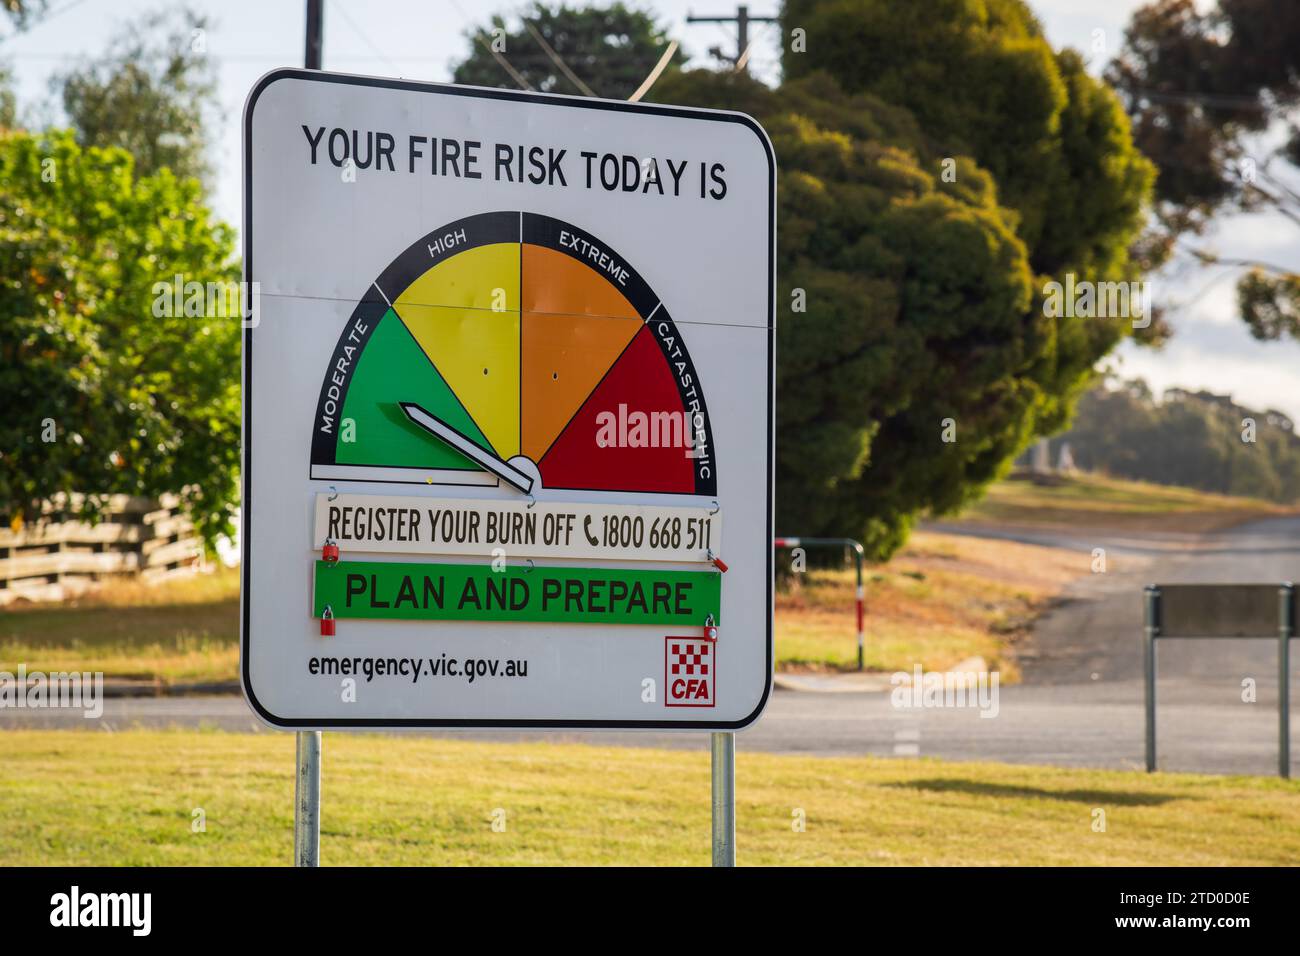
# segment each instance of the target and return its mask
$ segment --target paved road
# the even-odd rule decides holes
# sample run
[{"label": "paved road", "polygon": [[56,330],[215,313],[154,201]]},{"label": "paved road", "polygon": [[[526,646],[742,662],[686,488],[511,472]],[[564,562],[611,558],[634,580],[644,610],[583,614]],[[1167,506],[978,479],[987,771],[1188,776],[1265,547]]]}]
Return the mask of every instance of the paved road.
[{"label": "paved road", "polygon": [[[982,718],[976,709],[894,709],[888,693],[802,693],[777,690],[763,719],[738,739],[740,750],[827,755],[918,755],[944,758],[1127,768],[1142,767],[1143,718],[1140,647],[1141,585],[1147,582],[1258,582],[1300,579],[1300,519],[1273,519],[1203,536],[1077,536],[1037,531],[1007,532],[1009,538],[1078,549],[1087,556],[1097,547],[1107,548],[1107,571],[1076,582],[1063,605],[1040,622],[1033,646],[1023,654],[1025,684],[1000,689],[997,718]],[[1273,774],[1276,766],[1276,641],[1167,641],[1160,649],[1160,748],[1162,769]],[[234,730],[263,730],[238,696],[109,700],[102,720],[93,723],[69,712],[0,710],[0,726],[100,727],[112,731],[137,726],[208,726]],[[574,733],[561,738],[602,744],[706,748],[707,738],[695,735]],[[1257,703],[1241,702],[1241,681],[1248,676],[1257,682]],[[456,735],[498,740],[534,739],[543,735],[478,733]],[[1300,674],[1293,674],[1291,694],[1300,709]]]},{"label": "paved road", "polygon": [[[1142,766],[1142,712],[1138,682],[1098,682],[1085,685],[1017,686],[1000,690],[997,718],[981,718],[975,710],[895,709],[883,693],[816,694],[776,691],[763,719],[738,737],[740,750],[817,755],[897,755],[1134,769]],[[1248,708],[1227,691],[1207,698],[1205,686],[1182,681],[1162,682],[1160,720],[1162,767],[1175,769],[1271,774],[1275,767],[1276,719],[1269,692],[1262,692],[1260,703]],[[268,731],[252,715],[240,697],[109,699],[102,719],[93,722],[68,711],[0,711],[2,726],[57,727],[117,731],[138,727],[202,726],[237,731]],[[566,740],[609,745],[707,749],[706,736],[658,733],[602,733],[540,734],[459,732],[440,735],[506,741],[535,739]]]},{"label": "paved road", "polygon": [[[995,536],[1077,550],[1087,559],[1095,548],[1105,548],[1108,572],[1084,577],[1067,590],[1067,604],[1038,622],[1032,646],[1024,649],[1021,658],[1025,683],[1058,685],[1142,679],[1141,649],[1142,586],[1149,583],[1266,583],[1300,579],[1300,517],[1255,521],[1227,531],[1198,535],[1154,534],[1141,537],[1108,534],[1084,535],[1034,530],[1003,530]],[[1229,683],[1236,698],[1244,676],[1275,685],[1277,641],[1232,640],[1167,641],[1158,647],[1160,677],[1202,680],[1208,689]],[[968,531],[959,527],[944,527],[946,531]]]}]

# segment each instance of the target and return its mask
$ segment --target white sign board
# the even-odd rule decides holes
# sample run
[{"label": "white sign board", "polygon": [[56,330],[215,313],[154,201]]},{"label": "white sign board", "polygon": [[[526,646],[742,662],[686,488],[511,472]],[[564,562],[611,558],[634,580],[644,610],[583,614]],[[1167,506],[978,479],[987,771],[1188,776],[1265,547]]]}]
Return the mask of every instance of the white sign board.
[{"label": "white sign board", "polygon": [[245,108],[245,271],[255,299],[244,341],[242,680],[247,700],[266,722],[284,728],[474,727],[739,729],[759,717],[771,688],[775,165],[769,141],[755,121],[738,114],[279,69],[258,81]]}]

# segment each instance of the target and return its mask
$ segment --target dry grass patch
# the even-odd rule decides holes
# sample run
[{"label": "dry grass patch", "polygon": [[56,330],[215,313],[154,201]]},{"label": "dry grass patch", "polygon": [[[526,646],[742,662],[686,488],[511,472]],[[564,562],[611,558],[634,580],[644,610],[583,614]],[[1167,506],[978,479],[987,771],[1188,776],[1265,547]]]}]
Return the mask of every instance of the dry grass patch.
[{"label": "dry grass patch", "polygon": [[992,485],[985,496],[963,513],[962,520],[973,524],[1028,525],[1072,530],[1101,528],[1134,532],[1204,533],[1231,527],[1249,520],[1295,513],[1295,509],[1263,500],[1216,494],[1187,488],[1113,479],[1096,475],[1080,474],[1042,478],[1014,477]]},{"label": "dry grass patch", "polygon": [[[1052,604],[1070,580],[1088,573],[1089,556],[1062,549],[930,532],[918,532],[897,556],[886,564],[867,568],[865,665],[869,670],[911,670],[918,662],[925,670],[944,670],[976,655],[1003,672],[1003,680],[1015,680],[1014,644],[1026,636],[1032,621]],[[776,601],[776,652],[779,665],[792,669],[856,667],[854,571],[818,571],[794,575],[786,587],[778,589]]]},{"label": "dry grass patch", "polygon": [[237,678],[239,628],[238,613],[239,578],[237,570],[224,569],[213,573],[173,579],[153,585],[138,581],[117,581],[63,604],[11,607],[0,615],[0,669],[12,670],[20,662],[33,671],[103,671],[108,678],[134,678],[169,683],[181,681],[231,681]]}]

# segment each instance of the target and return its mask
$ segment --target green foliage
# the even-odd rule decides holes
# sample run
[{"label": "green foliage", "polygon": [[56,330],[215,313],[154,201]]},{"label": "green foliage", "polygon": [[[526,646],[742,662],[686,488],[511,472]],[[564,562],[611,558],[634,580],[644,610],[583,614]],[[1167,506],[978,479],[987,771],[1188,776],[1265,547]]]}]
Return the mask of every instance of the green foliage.
[{"label": "green foliage", "polygon": [[[578,78],[598,96],[626,100],[641,84],[665,51],[669,41],[651,14],[629,9],[621,2],[604,7],[573,8],[562,3],[553,7],[538,1],[521,15]],[[544,92],[581,95],[586,93],[563,72],[525,25],[511,31],[504,17],[494,15],[490,26],[469,33],[471,49],[468,57],[453,70],[454,83],[516,89],[517,83],[491,53],[495,47],[534,89]],[[676,64],[670,63],[664,74],[678,70]]]},{"label": "green foliage", "polygon": [[[1139,234],[1154,171],[1132,146],[1126,117],[1116,97],[1087,74],[1077,53],[1054,53],[1020,0],[943,0],[922,4],[845,0],[792,2],[786,5],[785,26],[805,28],[809,53],[786,53],[787,82],[776,92],[743,77],[695,71],[661,81],[651,93],[656,100],[743,110],[761,119],[773,140],[779,163],[777,514],[782,533],[852,535],[880,559],[898,549],[918,515],[953,511],[980,493],[1033,437],[1065,427],[1075,401],[1094,380],[1093,366],[1130,331],[1124,319],[1047,318],[1038,293],[1046,280],[1073,271],[1079,280],[1116,281],[1139,278],[1128,249]],[[795,309],[796,289],[806,294],[806,312]],[[946,420],[952,420],[956,441],[943,441]]]},{"label": "green foliage", "polygon": [[1031,237],[1045,228],[1040,194],[1047,188],[1046,163],[1066,100],[1065,85],[1038,26],[1018,0],[931,0],[925,3],[898,3],[891,0],[786,0],[782,23],[806,30],[808,53],[785,50],[783,64],[787,78],[797,78],[821,69],[833,75],[848,92],[866,92],[913,112],[929,143],[943,155],[972,155],[997,179],[1004,201],[1029,214],[1023,227]]},{"label": "green foliage", "polygon": [[12,70],[0,63],[0,130],[13,129],[19,125],[17,99],[13,87],[13,79]]},{"label": "green foliage", "polygon": [[1185,0],[1156,0],[1136,10],[1125,34],[1125,46],[1107,69],[1107,77],[1120,92],[1133,116],[1137,145],[1161,167],[1156,197],[1183,215],[1177,228],[1199,229],[1214,211],[1224,205],[1250,207],[1270,198],[1238,163],[1247,155],[1243,137],[1263,131],[1280,119],[1295,128],[1294,108],[1300,101],[1300,7],[1291,0],[1224,0],[1212,5]]},{"label": "green foliage", "polygon": [[82,146],[119,146],[134,156],[137,173],[146,177],[165,167],[180,177],[206,178],[209,170],[205,156],[204,114],[216,112],[215,76],[205,49],[206,18],[184,9],[161,16],[151,15],[124,28],[113,40],[106,55],[55,78],[54,85],[61,93],[62,104]]},{"label": "green foliage", "polygon": [[[1133,119],[1136,144],[1158,164],[1157,209],[1170,243],[1177,237],[1200,234],[1218,211],[1273,211],[1300,225],[1300,195],[1292,186],[1300,160],[1300,6],[1292,0],[1221,0],[1216,4],[1195,3],[1191,0],[1156,0],[1136,10],[1126,30],[1124,49],[1107,70],[1106,77],[1120,92]],[[1195,248],[1194,253],[1202,262],[1255,267],[1238,282],[1240,316],[1258,338],[1276,338],[1300,331],[1293,320],[1299,278],[1291,270],[1268,263],[1245,261]],[[1265,132],[1286,133],[1280,146],[1269,146]]]},{"label": "green foliage", "polygon": [[[1289,503],[1300,500],[1300,440],[1289,417],[1275,410],[1252,410],[1218,394],[1168,389],[1159,403],[1144,382],[1136,380],[1112,387],[1102,384],[1081,399],[1073,429],[1053,441],[1058,455],[1060,443],[1067,443],[1077,466],[1119,477]],[[1249,435],[1246,420],[1254,423],[1253,442],[1242,439]]]},{"label": "green foliage", "polygon": [[[203,533],[210,539],[226,527],[239,467],[239,318],[156,317],[154,284],[182,275],[186,281],[237,282],[231,230],[209,218],[197,180],[181,180],[165,169],[150,175],[136,175],[131,158],[122,149],[80,148],[70,130],[39,135],[11,131],[0,133],[0,405],[7,412],[0,420],[0,512],[31,518],[39,502],[60,493],[157,495],[174,491],[184,494]],[[56,440],[46,442],[51,424]]]},{"label": "green foliage", "polygon": [[784,25],[806,29],[808,53],[786,49],[783,64],[790,79],[825,69],[849,92],[868,92],[915,115],[931,155],[972,157],[995,178],[1002,202],[1018,212],[1017,234],[1025,242],[1035,274],[1057,276],[1069,270],[1091,280],[1130,278],[1127,254],[1154,178],[1154,169],[1132,145],[1128,121],[1120,102],[1108,88],[1087,74],[1082,58],[1073,50],[1054,52],[1023,0],[931,0],[925,3],[898,3],[891,0],[786,0]]},{"label": "green foliage", "polygon": [[1237,291],[1239,312],[1254,337],[1261,340],[1276,340],[1288,335],[1300,341],[1300,275],[1275,276],[1260,270],[1252,270],[1239,280]]}]

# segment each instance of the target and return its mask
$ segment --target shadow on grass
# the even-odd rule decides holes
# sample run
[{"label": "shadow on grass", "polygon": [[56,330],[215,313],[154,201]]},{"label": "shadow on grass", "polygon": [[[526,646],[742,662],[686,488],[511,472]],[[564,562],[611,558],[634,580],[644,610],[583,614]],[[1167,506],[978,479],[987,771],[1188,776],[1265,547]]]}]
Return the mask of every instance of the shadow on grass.
[{"label": "shadow on grass", "polygon": [[216,601],[123,607],[105,606],[32,608],[0,616],[0,645],[15,642],[42,647],[99,649],[109,646],[171,644],[183,635],[200,635],[220,643],[237,643],[239,631],[238,599],[225,599]]},{"label": "shadow on grass", "polygon": [[901,789],[920,789],[935,792],[960,793],[978,796],[1023,799],[1047,799],[1086,804],[1090,806],[1120,805],[1125,806],[1157,806],[1176,800],[1189,798],[1182,795],[1153,793],[1137,793],[1114,790],[1054,790],[1028,786],[1013,785],[961,779],[932,778],[884,784],[886,786]]}]

